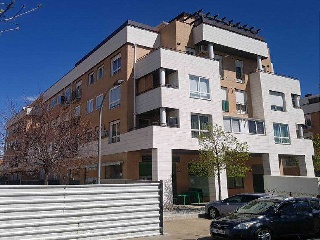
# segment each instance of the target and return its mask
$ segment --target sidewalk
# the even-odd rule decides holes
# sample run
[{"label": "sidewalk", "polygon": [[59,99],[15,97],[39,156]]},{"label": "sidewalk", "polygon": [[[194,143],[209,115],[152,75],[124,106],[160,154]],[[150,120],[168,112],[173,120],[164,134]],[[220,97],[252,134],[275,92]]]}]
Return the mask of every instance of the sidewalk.
[{"label": "sidewalk", "polygon": [[139,238],[134,238],[134,240],[207,240],[211,239],[209,231],[211,220],[203,218],[199,218],[198,215],[200,213],[204,213],[203,208],[194,208],[190,209],[182,210],[171,212],[164,212],[164,235],[151,237]]}]

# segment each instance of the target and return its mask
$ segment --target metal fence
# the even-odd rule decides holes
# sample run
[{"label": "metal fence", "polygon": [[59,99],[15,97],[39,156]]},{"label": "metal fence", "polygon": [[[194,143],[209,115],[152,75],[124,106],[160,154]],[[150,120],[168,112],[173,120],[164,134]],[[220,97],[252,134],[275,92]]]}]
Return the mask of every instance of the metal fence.
[{"label": "metal fence", "polygon": [[85,239],[122,239],[147,236],[158,235],[162,234],[163,224],[162,193],[162,182],[154,182],[150,183],[108,184],[95,185],[61,186],[0,186],[0,240],[25,239],[40,240]]}]

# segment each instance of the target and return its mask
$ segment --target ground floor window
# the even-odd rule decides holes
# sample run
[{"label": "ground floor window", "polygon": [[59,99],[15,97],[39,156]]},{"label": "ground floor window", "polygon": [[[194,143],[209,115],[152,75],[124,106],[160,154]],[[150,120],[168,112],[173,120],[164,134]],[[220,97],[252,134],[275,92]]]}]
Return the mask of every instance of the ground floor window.
[{"label": "ground floor window", "polygon": [[227,180],[227,185],[228,189],[239,188],[244,188],[244,181],[243,177],[228,177]]},{"label": "ground floor window", "polygon": [[107,164],[105,167],[105,178],[108,179],[122,179],[122,163],[118,162],[120,163],[115,163]]}]

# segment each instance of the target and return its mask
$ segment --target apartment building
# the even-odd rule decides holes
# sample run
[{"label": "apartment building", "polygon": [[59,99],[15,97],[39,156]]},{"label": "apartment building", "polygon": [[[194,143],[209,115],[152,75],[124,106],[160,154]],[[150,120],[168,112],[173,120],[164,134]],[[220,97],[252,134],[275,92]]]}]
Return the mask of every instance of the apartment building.
[{"label": "apartment building", "polygon": [[301,108],[304,112],[305,119],[305,123],[304,136],[310,138],[308,137],[314,136],[318,134],[320,134],[320,95],[318,94],[316,95],[308,94],[303,98],[301,98],[300,103]]},{"label": "apartment building", "polygon": [[[99,127],[99,113],[102,103],[102,179],[141,179],[164,180],[166,185],[171,186],[174,194],[185,192],[191,187],[201,188],[206,198],[216,199],[216,179],[199,178],[188,173],[188,162],[198,159],[198,134],[204,130],[206,124],[218,124],[224,127],[225,131],[233,133],[239,140],[248,142],[251,157],[248,166],[252,169],[245,178],[227,178],[226,173],[222,173],[222,198],[240,192],[263,192],[263,175],[291,175],[314,176],[312,160],[313,151],[312,142],[302,138],[302,127],[304,120],[303,111],[296,105],[300,95],[300,82],[296,79],[275,74],[267,44],[255,28],[214,16],[209,16],[198,12],[194,14],[182,13],[171,20],[153,27],[131,21],[127,21],[79,61],[72,70],[59,80],[43,94],[50,110],[66,104],[74,109],[74,114],[90,120],[94,134]],[[97,139],[93,138],[81,150],[83,158],[93,158],[93,164],[82,169],[77,175],[80,183],[91,183],[97,181],[98,147]]]}]

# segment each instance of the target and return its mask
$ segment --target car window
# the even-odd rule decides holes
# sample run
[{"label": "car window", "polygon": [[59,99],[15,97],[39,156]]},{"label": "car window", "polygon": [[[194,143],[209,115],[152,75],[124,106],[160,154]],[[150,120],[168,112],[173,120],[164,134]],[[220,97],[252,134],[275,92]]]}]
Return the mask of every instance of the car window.
[{"label": "car window", "polygon": [[311,199],[313,200],[310,200],[310,204],[312,209],[319,210],[320,210],[320,208],[319,201],[315,199]]},{"label": "car window", "polygon": [[260,197],[259,196],[245,195],[243,195],[242,198],[242,202],[248,202],[256,199]]},{"label": "car window", "polygon": [[295,202],[295,206],[297,213],[301,212],[305,212],[309,210],[310,209],[308,201],[300,200],[299,200]]},{"label": "car window", "polygon": [[225,199],[225,202],[230,203],[240,203],[241,201],[241,196],[235,196]]},{"label": "car window", "polygon": [[307,201],[302,200],[298,200],[295,202],[288,202],[284,204],[283,205],[280,209],[281,212],[285,215],[291,215],[305,212],[309,210],[309,205]]},{"label": "car window", "polygon": [[248,203],[241,207],[237,210],[238,213],[253,214],[259,214],[263,213],[267,211],[271,208],[275,208],[273,207],[279,202],[275,201],[263,201],[255,200]]},{"label": "car window", "polygon": [[281,206],[279,210],[280,210],[282,214],[287,215],[291,215],[295,213],[295,207],[293,202],[288,202],[286,203],[285,203]]}]

